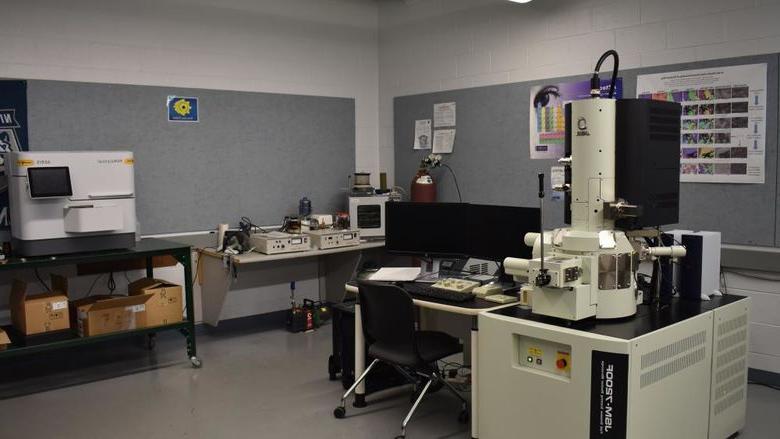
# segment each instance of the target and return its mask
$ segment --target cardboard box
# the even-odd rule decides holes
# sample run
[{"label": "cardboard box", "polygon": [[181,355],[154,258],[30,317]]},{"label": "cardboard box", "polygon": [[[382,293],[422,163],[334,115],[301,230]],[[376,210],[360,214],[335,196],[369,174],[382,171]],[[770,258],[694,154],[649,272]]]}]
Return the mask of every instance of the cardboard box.
[{"label": "cardboard box", "polygon": [[13,325],[21,334],[30,335],[61,330],[70,329],[70,323],[66,280],[60,276],[52,275],[52,293],[33,295],[27,295],[27,282],[15,278],[13,282],[9,303]]},{"label": "cardboard box", "polygon": [[78,334],[82,337],[100,335],[146,327],[146,304],[152,296],[141,295],[139,296],[126,296],[104,299],[99,298],[91,303],[83,304],[77,307],[78,318],[77,322]]},{"label": "cardboard box", "polygon": [[70,301],[69,303],[71,326],[76,331],[78,327],[78,308],[87,305],[95,303],[98,301],[116,298],[115,296],[105,295],[93,295]]},{"label": "cardboard box", "polygon": [[9,345],[11,344],[11,340],[10,339],[6,333],[1,327],[0,329],[0,351],[2,351],[6,350]]},{"label": "cardboard box", "polygon": [[183,319],[183,301],[182,286],[171,283],[163,280],[148,278],[144,278],[131,283],[128,288],[130,296],[141,295],[148,295],[152,297],[146,304],[147,319],[146,321],[148,326],[159,326],[181,322]]}]

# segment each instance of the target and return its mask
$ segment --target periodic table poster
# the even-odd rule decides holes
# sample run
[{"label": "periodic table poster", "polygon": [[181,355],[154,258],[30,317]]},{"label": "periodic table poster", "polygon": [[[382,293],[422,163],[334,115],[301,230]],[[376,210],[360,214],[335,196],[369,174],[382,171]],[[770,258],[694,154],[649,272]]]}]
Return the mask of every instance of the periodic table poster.
[{"label": "periodic table poster", "polygon": [[766,106],[767,90],[767,64],[745,65],[683,71],[637,76],[637,94],[639,98],[679,102],[682,106],[680,148],[681,159],[680,182],[722,183],[747,183],[762,184],[765,180]]},{"label": "periodic table poster", "polygon": [[[590,80],[543,85],[532,87],[530,91],[530,112],[529,129],[530,137],[529,142],[531,159],[556,159],[564,156],[565,144],[565,124],[564,105],[570,101],[590,98]],[[607,79],[601,79],[600,86],[601,97],[607,97],[611,81]],[[614,98],[622,98],[623,87],[622,78],[617,78],[614,90]]]}]

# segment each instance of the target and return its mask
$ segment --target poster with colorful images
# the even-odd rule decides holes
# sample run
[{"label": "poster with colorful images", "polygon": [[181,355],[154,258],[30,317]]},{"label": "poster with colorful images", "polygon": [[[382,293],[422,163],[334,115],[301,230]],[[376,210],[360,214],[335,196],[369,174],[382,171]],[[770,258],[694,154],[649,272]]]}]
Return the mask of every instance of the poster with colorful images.
[{"label": "poster with colorful images", "polygon": [[[9,151],[28,151],[27,108],[27,81],[11,80],[0,81],[0,156],[5,160]],[[4,167],[0,167],[0,230],[5,231],[0,234],[0,239],[4,241],[8,240],[7,232],[10,228],[10,219],[7,178]]]},{"label": "poster with colorful images", "polygon": [[746,65],[674,72],[639,76],[637,80],[637,96],[641,98],[679,102],[682,106],[680,150],[681,156],[681,182],[732,183],[765,183],[765,171],[767,64]]},{"label": "poster with colorful images", "polygon": [[[537,86],[531,88],[530,95],[530,117],[529,124],[530,142],[530,159],[556,159],[564,156],[565,142],[565,124],[564,107],[565,103],[575,100],[590,98],[590,80]],[[621,98],[623,93],[622,78],[617,78],[614,93],[614,98]],[[601,97],[607,97],[609,92],[610,80],[601,79]]]}]

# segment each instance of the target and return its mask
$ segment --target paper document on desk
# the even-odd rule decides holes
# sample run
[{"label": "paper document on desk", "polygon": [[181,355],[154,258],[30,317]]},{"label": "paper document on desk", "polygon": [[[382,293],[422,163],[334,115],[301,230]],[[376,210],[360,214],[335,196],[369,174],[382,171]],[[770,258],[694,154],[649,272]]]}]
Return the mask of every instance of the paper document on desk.
[{"label": "paper document on desk", "polygon": [[403,281],[413,281],[420,275],[421,269],[420,267],[385,267],[380,269],[369,277],[369,280],[374,281],[402,282]]}]

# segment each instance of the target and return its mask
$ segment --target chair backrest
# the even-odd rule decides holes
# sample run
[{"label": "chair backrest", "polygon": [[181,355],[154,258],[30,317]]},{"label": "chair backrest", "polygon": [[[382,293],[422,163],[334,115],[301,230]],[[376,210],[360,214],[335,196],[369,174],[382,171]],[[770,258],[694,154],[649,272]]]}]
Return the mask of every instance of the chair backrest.
[{"label": "chair backrest", "polygon": [[392,284],[372,282],[360,282],[358,299],[361,311],[363,331],[369,344],[377,342],[386,345],[394,346],[400,349],[407,348],[412,350],[416,356],[414,306],[411,296],[403,289]]}]

